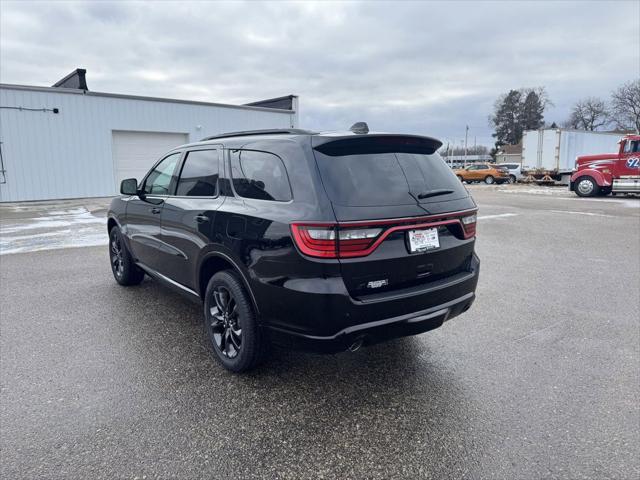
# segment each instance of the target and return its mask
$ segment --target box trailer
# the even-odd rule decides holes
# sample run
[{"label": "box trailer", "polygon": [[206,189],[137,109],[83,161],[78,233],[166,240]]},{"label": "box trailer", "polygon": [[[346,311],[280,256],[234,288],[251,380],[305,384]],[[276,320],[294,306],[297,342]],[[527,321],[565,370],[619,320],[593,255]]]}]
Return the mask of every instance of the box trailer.
[{"label": "box trailer", "polygon": [[617,133],[594,132],[563,129],[541,129],[525,131],[523,135],[522,164],[523,171],[531,177],[551,179],[562,184],[567,184],[575,167],[576,156],[606,153],[614,153],[618,151],[621,134]]}]

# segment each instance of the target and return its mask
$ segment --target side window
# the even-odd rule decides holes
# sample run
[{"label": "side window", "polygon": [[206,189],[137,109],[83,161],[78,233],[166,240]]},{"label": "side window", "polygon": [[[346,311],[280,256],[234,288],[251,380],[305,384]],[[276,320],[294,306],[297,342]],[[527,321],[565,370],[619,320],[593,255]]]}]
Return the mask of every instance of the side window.
[{"label": "side window", "polygon": [[281,159],[276,155],[264,152],[244,150],[239,150],[231,152],[231,174],[234,189],[239,196],[248,198],[277,201],[289,201],[292,197],[291,189],[285,168]]},{"label": "side window", "polygon": [[640,149],[640,141],[635,141],[627,140],[624,146],[623,153],[637,153]]},{"label": "side window", "polygon": [[174,153],[164,158],[149,174],[146,178],[143,190],[146,194],[168,195],[171,182],[174,176],[175,169],[181,154],[179,153]]},{"label": "side window", "polygon": [[482,170],[486,170],[490,168],[486,165],[481,165],[477,167],[479,168],[477,169]]},{"label": "side window", "polygon": [[184,162],[178,183],[176,195],[181,196],[203,196],[212,197],[218,195],[218,181],[219,175],[218,150],[197,150],[199,151],[189,151]]},{"label": "side window", "polygon": [[475,166],[470,166],[466,168],[468,169],[466,170],[471,171],[475,170],[478,168]]}]

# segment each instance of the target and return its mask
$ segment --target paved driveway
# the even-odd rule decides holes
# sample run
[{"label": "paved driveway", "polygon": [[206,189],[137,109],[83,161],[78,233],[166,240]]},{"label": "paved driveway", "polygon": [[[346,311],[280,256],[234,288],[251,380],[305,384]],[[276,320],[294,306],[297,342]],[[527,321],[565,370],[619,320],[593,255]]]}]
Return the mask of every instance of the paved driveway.
[{"label": "paved driveway", "polygon": [[510,186],[474,186],[469,187],[481,208],[477,247],[483,264],[477,302],[470,311],[430,333],[348,353],[322,357],[276,349],[268,363],[248,376],[233,376],[212,363],[202,330],[200,307],[149,280],[134,288],[118,287],[110,275],[106,247],[64,248],[0,256],[0,379],[1,383],[0,436],[2,478],[23,478],[435,478],[594,478],[637,479],[640,474],[640,204],[636,199],[581,200],[560,190]]}]

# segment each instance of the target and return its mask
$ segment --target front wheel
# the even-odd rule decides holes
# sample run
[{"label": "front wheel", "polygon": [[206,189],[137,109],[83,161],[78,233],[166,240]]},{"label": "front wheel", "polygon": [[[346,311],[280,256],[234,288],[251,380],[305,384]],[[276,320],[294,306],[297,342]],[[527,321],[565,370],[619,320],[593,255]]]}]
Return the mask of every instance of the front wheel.
[{"label": "front wheel", "polygon": [[144,278],[144,271],[139,268],[133,260],[124,242],[119,228],[114,226],[109,233],[109,251],[111,268],[115,279],[120,285],[127,286],[140,284]]},{"label": "front wheel", "polygon": [[516,182],[516,177],[514,175],[510,175],[509,177],[509,181],[507,181],[511,184],[515,184]]},{"label": "front wheel", "polygon": [[487,184],[493,184],[495,181],[494,177],[490,175],[489,174],[486,178],[485,176],[484,182]]},{"label": "front wheel", "polygon": [[204,305],[205,326],[214,353],[219,362],[228,370],[238,373],[247,371],[257,366],[264,356],[267,341],[258,325],[257,318],[253,310],[250,298],[245,288],[234,272],[230,271],[217,272],[210,280],[206,290]]},{"label": "front wheel", "polygon": [[575,191],[578,196],[583,197],[590,197],[598,195],[600,191],[599,187],[593,178],[586,176],[578,178],[575,184]]}]

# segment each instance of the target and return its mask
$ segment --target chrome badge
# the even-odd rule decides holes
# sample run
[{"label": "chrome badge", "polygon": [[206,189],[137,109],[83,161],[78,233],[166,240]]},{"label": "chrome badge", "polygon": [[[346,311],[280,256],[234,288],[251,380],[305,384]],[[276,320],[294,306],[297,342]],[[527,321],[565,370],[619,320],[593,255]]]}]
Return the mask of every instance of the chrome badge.
[{"label": "chrome badge", "polygon": [[378,288],[389,285],[388,284],[388,279],[381,279],[383,280],[369,281],[367,284],[367,288]]}]

